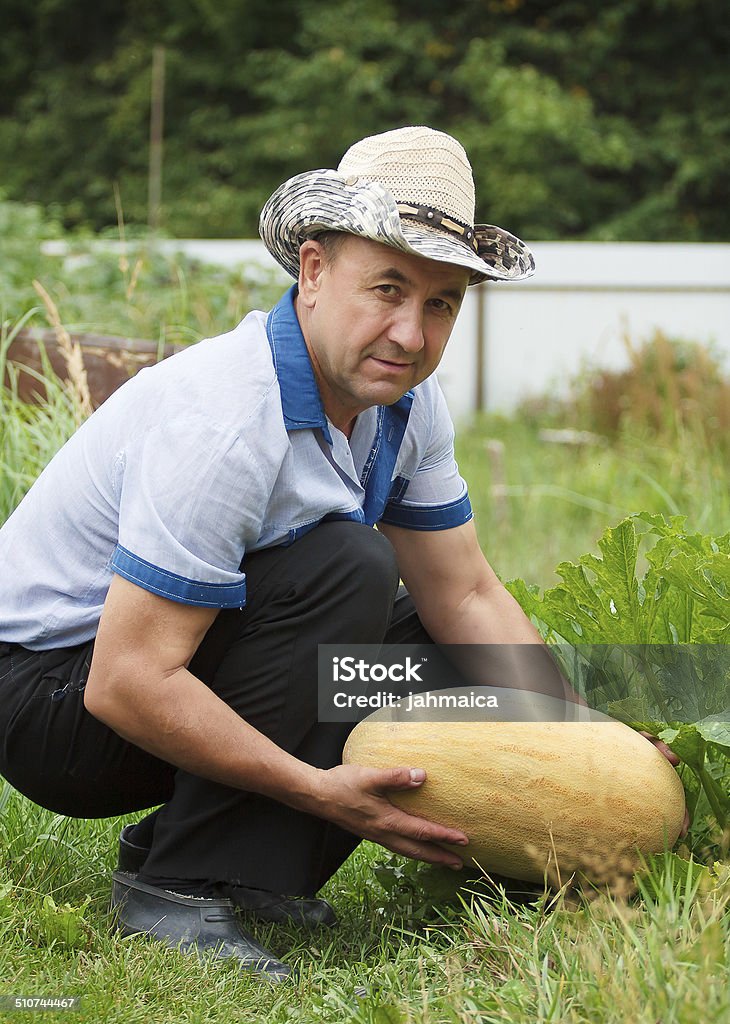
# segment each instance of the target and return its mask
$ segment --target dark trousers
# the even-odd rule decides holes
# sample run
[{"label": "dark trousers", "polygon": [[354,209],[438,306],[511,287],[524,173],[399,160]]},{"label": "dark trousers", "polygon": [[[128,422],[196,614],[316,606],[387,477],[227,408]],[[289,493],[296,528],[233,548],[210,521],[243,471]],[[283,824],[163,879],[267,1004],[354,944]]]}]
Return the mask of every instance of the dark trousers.
[{"label": "dark trousers", "polygon": [[[93,643],[40,653],[0,642],[0,773],[34,802],[68,816],[84,818],[110,816],[163,805],[140,826],[152,846],[143,871],[149,878],[196,879],[256,887],[290,895],[312,895],[330,878],[360,840],[325,821],[256,794],[220,785],[175,768],[129,743],[85,711],[82,694],[93,652]],[[429,641],[407,595],[398,591],[398,572],[393,550],[386,538],[368,527],[347,522],[322,524],[289,547],[272,548],[249,556],[245,564],[250,601],[244,610],[221,610],[192,660],[190,670],[259,731],[300,759],[325,770],[337,764],[352,723],[320,723],[317,714],[317,646],[321,643],[416,643]]]}]

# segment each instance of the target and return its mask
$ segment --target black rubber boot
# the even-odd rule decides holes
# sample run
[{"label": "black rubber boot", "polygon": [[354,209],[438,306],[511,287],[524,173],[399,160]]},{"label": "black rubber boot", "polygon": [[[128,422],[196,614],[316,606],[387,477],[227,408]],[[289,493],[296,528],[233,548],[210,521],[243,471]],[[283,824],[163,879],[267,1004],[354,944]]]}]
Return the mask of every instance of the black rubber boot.
[{"label": "black rubber boot", "polygon": [[[326,900],[315,898],[291,898],[259,889],[221,884],[219,889],[241,912],[250,913],[260,921],[297,925],[310,928],[333,927],[338,923],[334,909]],[[149,852],[148,848],[136,845],[130,838],[134,825],[127,825],[122,830],[119,840],[118,870],[135,876],[141,870]]]},{"label": "black rubber boot", "polygon": [[241,968],[255,973],[273,983],[297,979],[292,969],[277,959],[242,929],[231,901],[223,898],[213,899],[178,895],[140,882],[131,874],[119,871],[113,873],[111,910],[115,917],[115,929],[122,935],[144,934],[171,948],[190,954],[237,960]]},{"label": "black rubber boot", "polygon": [[261,921],[286,924],[293,924],[309,928],[324,927],[335,927],[338,922],[334,909],[326,900],[318,898],[296,897],[281,896],[267,891],[245,887],[222,884],[218,888],[242,912],[249,913]]},{"label": "black rubber boot", "polygon": [[119,839],[119,849],[117,870],[130,874],[137,874],[142,868],[149,853],[149,848],[137,845],[130,838],[135,826],[134,824],[123,827]]}]

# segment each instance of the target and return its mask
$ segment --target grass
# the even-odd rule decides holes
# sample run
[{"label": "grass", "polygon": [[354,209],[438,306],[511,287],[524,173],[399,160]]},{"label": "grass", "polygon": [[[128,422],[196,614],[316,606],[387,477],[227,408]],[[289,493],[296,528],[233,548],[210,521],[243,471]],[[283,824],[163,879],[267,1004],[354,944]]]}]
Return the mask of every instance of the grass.
[{"label": "grass", "polygon": [[61,238],[58,226],[46,220],[38,207],[0,201],[0,241],[3,249],[0,264],[0,322],[14,321],[29,310],[31,322],[40,324],[46,318],[33,282],[38,281],[49,295],[68,331],[110,334],[155,340],[158,344],[191,342],[229,330],[252,308],[268,309],[282,291],[280,274],[246,266],[227,269],[206,265],[180,254],[166,255],[150,236],[128,237],[121,219],[118,232],[107,240],[117,243],[116,249],[101,249],[90,244],[101,239],[82,236],[62,236],[68,250],[63,257],[44,253],[42,245],[49,238]]},{"label": "grass", "polygon": [[83,393],[59,380],[47,366],[47,373],[38,379],[46,389],[47,402],[32,407],[21,401],[18,395],[18,370],[6,361],[6,355],[16,333],[31,316],[25,316],[12,325],[4,325],[0,330],[0,383],[6,378],[6,386],[0,386],[0,522],[4,522],[51,458],[73,432],[80,421],[84,402]]},{"label": "grass", "polygon": [[[656,860],[651,885],[632,903],[605,898],[571,903],[564,893],[535,893],[531,903],[521,904],[498,888],[459,879],[434,907],[428,897],[434,869],[413,872],[408,902],[378,887],[371,868],[384,851],[364,843],[326,889],[342,920],[337,931],[308,933],[276,926],[256,929],[258,940],[299,969],[300,979],[295,985],[274,989],[224,963],[202,964],[139,939],[116,940],[108,934],[108,878],[121,819],[75,822],[36,808],[12,792],[0,818],[3,856],[0,871],[0,993],[41,996],[82,995],[78,1011],[45,1011],[43,1020],[125,1022],[344,1021],[378,1024],[465,1022],[576,1022],[694,1024],[698,1020],[723,1022],[730,1013],[727,976],[730,965],[730,873],[710,886],[699,876],[675,879],[671,861]],[[77,908],[83,926],[69,939],[57,912],[42,911],[48,893],[58,907]],[[355,996],[355,985],[367,986],[365,998]]]},{"label": "grass", "polygon": [[457,457],[462,475],[467,479],[482,549],[503,580],[519,576],[544,588],[557,582],[554,567],[563,560],[574,560],[586,551],[596,551],[596,541],[607,525],[639,510],[688,516],[688,527],[701,533],[723,534],[730,520],[730,491],[727,480],[727,461],[723,452],[705,443],[704,438],[686,429],[670,439],[627,431],[610,444],[598,435],[589,443],[571,444],[542,440],[539,427],[521,418],[485,417],[466,430],[457,431]]}]

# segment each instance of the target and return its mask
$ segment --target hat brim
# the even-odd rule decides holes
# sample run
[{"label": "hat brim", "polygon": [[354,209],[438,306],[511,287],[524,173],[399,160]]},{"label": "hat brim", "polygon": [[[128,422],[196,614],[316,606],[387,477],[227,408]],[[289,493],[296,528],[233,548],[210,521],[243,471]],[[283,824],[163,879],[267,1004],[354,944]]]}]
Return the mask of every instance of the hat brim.
[{"label": "hat brim", "polygon": [[476,252],[458,239],[434,229],[421,228],[401,220],[395,200],[389,191],[377,182],[351,181],[332,169],[319,169],[298,175],[283,183],[263,206],[259,222],[260,235],[270,253],[289,274],[297,279],[299,272],[299,250],[304,241],[323,231],[341,231],[382,243],[411,254],[464,267],[471,271],[470,284],[478,284],[485,280],[518,281],[532,276],[536,267],[531,251],[520,239],[501,228],[491,225],[476,225],[474,231],[477,244]]}]

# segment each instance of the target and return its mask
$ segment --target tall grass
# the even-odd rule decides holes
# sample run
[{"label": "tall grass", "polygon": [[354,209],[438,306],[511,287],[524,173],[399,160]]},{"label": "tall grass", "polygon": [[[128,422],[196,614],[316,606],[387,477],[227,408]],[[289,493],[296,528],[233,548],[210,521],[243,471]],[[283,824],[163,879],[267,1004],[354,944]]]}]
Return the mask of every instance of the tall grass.
[{"label": "tall grass", "polygon": [[8,350],[16,334],[34,315],[34,309],[12,326],[4,325],[0,328],[0,523],[4,522],[55,453],[71,435],[88,411],[88,388],[84,388],[85,379],[78,375],[65,382],[55,375],[46,358],[44,373],[38,374],[29,369],[24,370],[38,381],[40,391],[45,390],[46,401],[32,406],[20,399],[18,389],[18,369],[6,359]]},{"label": "tall grass", "polygon": [[[250,309],[268,309],[282,292],[281,275],[254,267],[218,268],[181,255],[162,252],[154,237],[129,235],[123,228],[107,237],[67,236],[35,206],[0,201],[0,236],[3,254],[0,263],[0,321],[16,321],[39,300],[32,282],[39,281],[59,311],[60,319],[71,334],[85,331],[153,340],[160,345],[189,343],[230,330]],[[64,255],[52,255],[43,248],[46,241],[64,242]],[[46,320],[42,306],[34,309],[30,321]]]},{"label": "tall grass", "polygon": [[586,373],[574,383],[571,398],[560,403],[548,398],[530,402],[512,418],[485,416],[457,434],[457,453],[462,473],[468,480],[479,533],[485,551],[502,578],[520,576],[543,587],[555,583],[554,566],[591,549],[607,524],[639,510],[687,516],[692,530],[721,536],[730,525],[730,488],[727,469],[730,458],[730,383],[717,359],[705,348],[656,335],[643,345],[631,348],[632,358],[627,371]]},{"label": "tall grass", "polygon": [[[163,1022],[357,1022],[361,1024],[428,1024],[490,1022],[502,1024],[594,1024],[695,1024],[699,1020],[723,1024],[730,1014],[730,868],[712,877],[696,868],[679,875],[670,857],[654,860],[635,899],[568,899],[565,891],[539,891],[518,901],[501,885],[460,876],[434,900],[428,883],[432,868],[414,876],[408,905],[377,885],[374,872],[383,850],[364,843],[325,889],[342,920],[336,932],[304,933],[294,928],[250,926],[262,944],[300,969],[297,984],[275,990],[227,964],[202,964],[136,938],[120,940],[110,936],[107,915],[108,881],[120,819],[77,823],[35,808],[11,793],[0,817],[0,992],[30,995],[82,995],[80,1011],[43,1014],[48,1021]],[[366,996],[357,997],[355,986],[365,986]]]},{"label": "tall grass", "polygon": [[587,373],[575,382],[570,402],[574,418],[614,440],[629,428],[632,432],[671,440],[689,434],[730,453],[730,383],[719,358],[709,348],[684,339],[672,338],[657,329],[646,341],[638,345],[628,336],[623,337],[629,365],[623,370]]}]

